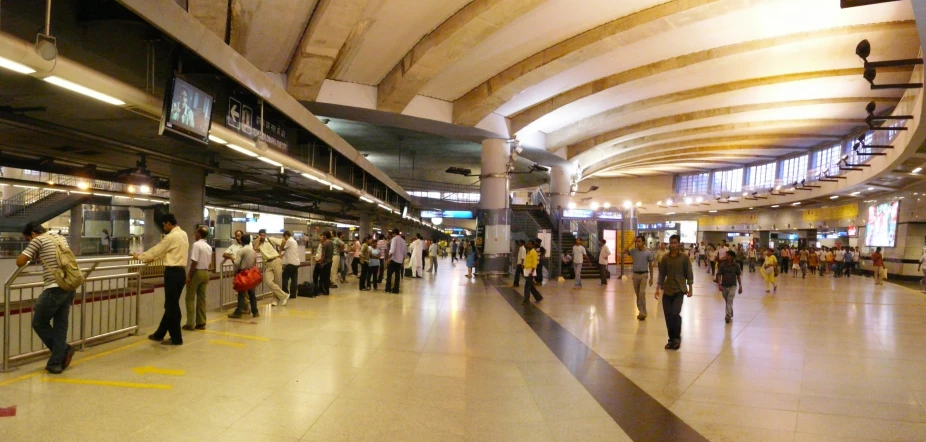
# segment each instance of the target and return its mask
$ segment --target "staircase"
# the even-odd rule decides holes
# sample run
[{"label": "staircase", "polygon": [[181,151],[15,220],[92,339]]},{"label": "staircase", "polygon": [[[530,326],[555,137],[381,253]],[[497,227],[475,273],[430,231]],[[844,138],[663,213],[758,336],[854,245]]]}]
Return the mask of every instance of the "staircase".
[{"label": "staircase", "polygon": [[[583,279],[595,279],[599,278],[599,272],[597,262],[597,254],[590,250],[588,252],[590,259],[584,259],[581,274]],[[564,229],[561,236],[560,250],[565,250],[571,252],[572,248],[575,244],[576,239],[574,235]]]},{"label": "staircase", "polygon": [[[557,269],[558,263],[561,258],[561,251],[564,250],[560,244],[556,243],[557,239],[557,235],[555,227],[549,216],[540,205],[511,205],[512,217],[510,224],[513,241],[522,240],[526,241],[537,238],[539,230],[546,230],[552,232],[551,238],[554,244],[543,244],[547,251],[548,260],[544,264],[551,273]],[[572,238],[568,246],[570,249],[576,239]]]},{"label": "staircase", "polygon": [[43,223],[82,203],[92,199],[92,195],[53,191],[45,189],[28,189],[8,199],[0,201],[0,232],[20,232],[25,224],[31,221],[35,221]]}]

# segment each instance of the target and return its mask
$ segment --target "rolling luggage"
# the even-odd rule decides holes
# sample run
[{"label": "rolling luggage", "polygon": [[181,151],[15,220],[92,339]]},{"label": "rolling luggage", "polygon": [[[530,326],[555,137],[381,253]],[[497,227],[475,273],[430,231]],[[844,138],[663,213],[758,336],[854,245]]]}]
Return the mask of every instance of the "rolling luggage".
[{"label": "rolling luggage", "polygon": [[297,290],[297,296],[303,297],[315,298],[318,294],[317,286],[311,282],[306,281],[298,285]]}]

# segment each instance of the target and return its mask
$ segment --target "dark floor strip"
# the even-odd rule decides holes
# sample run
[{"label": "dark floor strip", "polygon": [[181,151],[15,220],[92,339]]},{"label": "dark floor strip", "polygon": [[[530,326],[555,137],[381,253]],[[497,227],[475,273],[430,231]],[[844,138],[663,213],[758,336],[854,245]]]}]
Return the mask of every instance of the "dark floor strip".
[{"label": "dark floor strip", "polygon": [[671,412],[654,398],[644,391],[542,311],[532,305],[522,305],[522,297],[514,288],[497,286],[500,293],[520,315],[557,357],[628,435],[635,441],[708,441],[704,437]]}]

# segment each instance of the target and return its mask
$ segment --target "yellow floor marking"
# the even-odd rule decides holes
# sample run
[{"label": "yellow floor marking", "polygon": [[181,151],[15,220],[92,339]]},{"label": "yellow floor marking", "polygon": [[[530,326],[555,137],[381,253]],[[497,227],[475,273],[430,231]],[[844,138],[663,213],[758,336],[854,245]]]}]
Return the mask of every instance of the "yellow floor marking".
[{"label": "yellow floor marking", "polygon": [[206,321],[206,324],[209,324],[221,321],[226,320],[228,319],[226,315],[225,317],[221,317]]},{"label": "yellow floor marking", "polygon": [[144,339],[137,342],[113,349],[99,353],[73,360],[71,366],[77,365],[91,360],[105,356],[128,349],[137,346],[151,342]]},{"label": "yellow floor marking", "polygon": [[62,378],[45,377],[41,380],[45,382],[66,383],[73,384],[92,385],[114,387],[128,388],[145,389],[172,389],[173,385],[159,384],[133,383],[129,382],[105,381],[78,379]]},{"label": "yellow floor marking", "polygon": [[268,341],[271,339],[267,338],[254,336],[238,334],[225,332],[221,332],[209,330],[200,330],[203,332],[207,333],[240,338],[245,339],[260,341]]},{"label": "yellow floor marking", "polygon": [[131,370],[139,375],[152,374],[156,374],[176,376],[185,376],[185,370],[164,369],[151,366],[145,366],[143,367],[136,367]]},{"label": "yellow floor marking", "polygon": [[17,382],[31,378],[41,375],[44,370],[37,370],[37,371],[17,377],[0,382],[0,387],[8,385]]},{"label": "yellow floor marking", "polygon": [[232,342],[229,341],[213,339],[214,340],[208,340],[209,344],[217,345],[221,345],[233,347],[241,348],[245,347],[245,344]]}]

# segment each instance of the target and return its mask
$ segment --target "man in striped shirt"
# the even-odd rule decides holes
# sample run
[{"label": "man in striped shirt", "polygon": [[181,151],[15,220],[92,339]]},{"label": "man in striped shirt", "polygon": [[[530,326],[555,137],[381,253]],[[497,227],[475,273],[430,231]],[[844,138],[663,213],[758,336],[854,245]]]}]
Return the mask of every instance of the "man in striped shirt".
[{"label": "man in striped shirt", "polygon": [[56,249],[59,242],[67,246],[67,242],[63,237],[50,233],[38,222],[29,222],[22,232],[24,237],[30,241],[28,245],[16,261],[17,266],[22,267],[30,262],[42,264],[44,289],[35,302],[32,323],[33,330],[52,353],[46,364],[46,370],[53,374],[61,374],[71,362],[75,349],[67,343],[67,338],[69,315],[75,292],[62,290],[55,281],[54,272],[59,269]]}]

